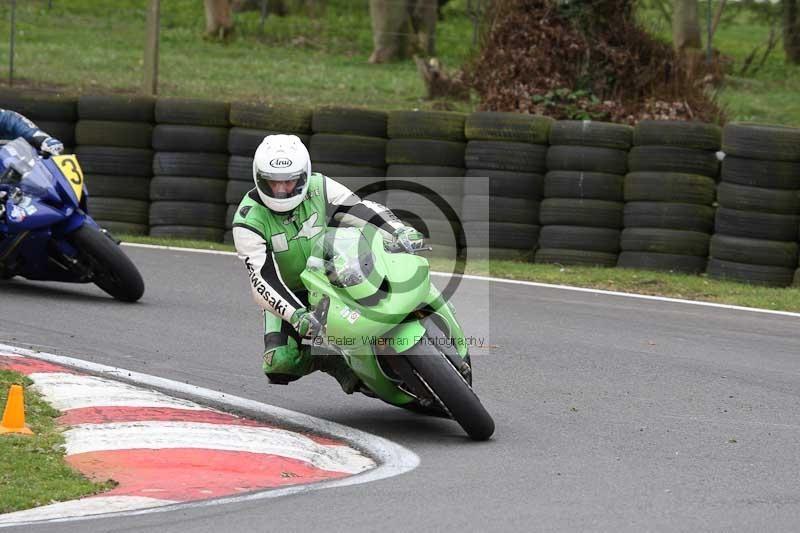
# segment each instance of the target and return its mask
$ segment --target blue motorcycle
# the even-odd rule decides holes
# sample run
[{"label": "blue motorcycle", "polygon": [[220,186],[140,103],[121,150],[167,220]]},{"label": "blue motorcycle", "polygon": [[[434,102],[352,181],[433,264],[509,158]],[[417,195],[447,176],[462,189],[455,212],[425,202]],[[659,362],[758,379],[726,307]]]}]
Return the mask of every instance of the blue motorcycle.
[{"label": "blue motorcycle", "polygon": [[114,239],[97,225],[87,212],[84,176],[75,155],[61,155],[43,159],[25,139],[19,138],[4,145],[0,150],[0,279],[9,279],[17,275],[32,280],[44,280],[77,283],[93,283],[118,300],[135,303],[144,294],[144,283],[138,270]]}]

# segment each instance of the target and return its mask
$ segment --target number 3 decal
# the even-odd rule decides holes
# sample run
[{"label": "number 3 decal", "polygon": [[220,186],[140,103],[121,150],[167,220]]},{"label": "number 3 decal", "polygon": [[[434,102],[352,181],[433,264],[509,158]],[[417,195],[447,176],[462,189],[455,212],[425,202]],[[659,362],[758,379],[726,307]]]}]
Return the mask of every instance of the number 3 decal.
[{"label": "number 3 decal", "polygon": [[83,183],[84,178],[82,170],[74,155],[66,155],[64,156],[56,156],[52,158],[72,187],[78,199],[80,199],[82,195]]}]

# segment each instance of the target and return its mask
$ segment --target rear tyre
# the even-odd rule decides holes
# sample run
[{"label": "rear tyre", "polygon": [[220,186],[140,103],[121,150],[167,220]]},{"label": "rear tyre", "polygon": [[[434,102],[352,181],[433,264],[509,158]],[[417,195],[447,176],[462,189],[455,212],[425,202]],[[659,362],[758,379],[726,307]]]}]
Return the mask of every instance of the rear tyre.
[{"label": "rear tyre", "polygon": [[424,341],[416,345],[403,354],[421,379],[431,390],[438,400],[473,440],[488,440],[494,432],[495,423],[463,376],[456,369],[443,354],[436,349],[434,344],[427,334]]},{"label": "rear tyre", "polygon": [[88,225],[84,225],[71,235],[71,241],[78,248],[80,256],[88,263],[93,273],[93,282],[104,291],[116,299],[127,302],[134,302],[140,299],[144,292],[144,283],[140,274],[135,266],[118,245],[96,228]]}]

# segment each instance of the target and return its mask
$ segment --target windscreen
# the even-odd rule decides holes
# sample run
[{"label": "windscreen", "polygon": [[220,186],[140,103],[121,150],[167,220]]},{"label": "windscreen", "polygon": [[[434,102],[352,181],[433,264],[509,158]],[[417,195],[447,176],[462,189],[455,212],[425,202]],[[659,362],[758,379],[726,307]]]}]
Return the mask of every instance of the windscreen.
[{"label": "windscreen", "polygon": [[364,281],[374,271],[374,258],[368,241],[358,228],[330,228],[315,244],[308,266],[312,268],[323,270],[332,285],[342,288],[354,286]]},{"label": "windscreen", "polygon": [[24,193],[40,197],[53,187],[52,177],[43,165],[37,163],[39,159],[37,152],[25,139],[18,138],[0,148],[0,159],[3,169],[12,168],[22,176],[20,187]]}]

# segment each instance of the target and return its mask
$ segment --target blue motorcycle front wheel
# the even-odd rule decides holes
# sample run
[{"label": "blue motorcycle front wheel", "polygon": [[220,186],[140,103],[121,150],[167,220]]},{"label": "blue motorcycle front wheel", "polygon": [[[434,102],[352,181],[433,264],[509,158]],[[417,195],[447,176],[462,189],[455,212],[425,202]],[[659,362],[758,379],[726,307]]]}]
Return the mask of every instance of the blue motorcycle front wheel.
[{"label": "blue motorcycle front wheel", "polygon": [[144,295],[144,283],[140,273],[136,267],[116,242],[95,227],[84,224],[70,236],[71,243],[79,250],[79,260],[84,263],[92,273],[91,281],[101,289],[116,299],[127,302],[136,302]]}]

